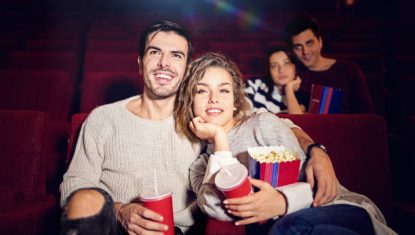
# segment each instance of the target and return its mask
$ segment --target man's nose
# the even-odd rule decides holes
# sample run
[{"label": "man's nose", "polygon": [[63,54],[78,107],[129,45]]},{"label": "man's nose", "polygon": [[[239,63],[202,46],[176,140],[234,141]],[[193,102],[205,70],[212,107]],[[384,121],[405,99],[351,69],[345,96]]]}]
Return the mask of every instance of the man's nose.
[{"label": "man's nose", "polygon": [[169,67],[170,63],[168,56],[167,56],[164,54],[163,53],[160,57],[160,58],[158,62],[158,66],[162,68],[167,67]]}]

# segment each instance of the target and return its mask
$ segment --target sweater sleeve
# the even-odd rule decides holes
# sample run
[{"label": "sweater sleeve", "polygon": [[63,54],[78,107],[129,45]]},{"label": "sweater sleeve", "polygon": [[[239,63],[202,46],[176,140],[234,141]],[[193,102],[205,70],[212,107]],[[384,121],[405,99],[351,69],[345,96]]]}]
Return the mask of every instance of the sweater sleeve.
[{"label": "sweater sleeve", "polygon": [[225,166],[233,164],[238,163],[237,159],[233,157],[231,152],[227,152],[221,151],[211,155],[203,154],[194,162],[190,168],[190,173],[191,185],[194,191],[197,195],[197,202],[202,211],[210,217],[226,221],[233,221],[232,217],[226,213],[222,203],[225,198],[222,192],[217,189],[214,183],[214,178],[216,174],[219,170],[221,165]]},{"label": "sweater sleeve", "polygon": [[102,170],[103,156],[103,147],[101,135],[102,134],[102,130],[93,119],[93,112],[91,116],[87,118],[82,127],[79,135],[78,140],[74,154],[69,167],[63,177],[63,181],[60,186],[61,195],[61,199],[60,201],[62,207],[67,197],[74,191],[81,188],[94,187],[98,187]]}]

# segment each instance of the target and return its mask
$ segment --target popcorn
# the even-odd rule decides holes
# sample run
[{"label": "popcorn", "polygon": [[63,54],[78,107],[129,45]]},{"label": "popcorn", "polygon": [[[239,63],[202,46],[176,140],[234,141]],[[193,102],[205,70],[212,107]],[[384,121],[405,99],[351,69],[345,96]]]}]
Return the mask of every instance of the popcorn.
[{"label": "popcorn", "polygon": [[274,187],[278,187],[294,183],[298,181],[299,172],[300,168],[300,160],[295,152],[288,148],[284,146],[263,146],[257,147],[248,148],[248,152],[250,156],[249,163],[249,173],[251,177],[262,180],[269,183]]},{"label": "popcorn", "polygon": [[289,149],[284,146],[260,146],[262,147],[258,147],[248,148],[248,152],[253,159],[261,163],[269,163],[284,162],[288,162],[293,161],[298,159],[293,151]]}]

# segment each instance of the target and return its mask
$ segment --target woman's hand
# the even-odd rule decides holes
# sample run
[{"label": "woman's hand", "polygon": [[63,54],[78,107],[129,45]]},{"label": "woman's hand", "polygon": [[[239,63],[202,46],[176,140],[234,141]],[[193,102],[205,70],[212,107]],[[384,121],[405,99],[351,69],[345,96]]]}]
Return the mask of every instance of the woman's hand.
[{"label": "woman's hand", "polygon": [[242,225],[249,224],[269,219],[284,214],[286,210],[286,202],[284,197],[281,193],[277,191],[269,184],[263,181],[255,179],[250,179],[251,184],[259,189],[259,191],[253,194],[243,197],[239,198],[227,199],[223,202],[229,214],[240,217],[243,219],[235,222],[236,225]]},{"label": "woman's hand", "polygon": [[215,135],[220,131],[224,131],[222,127],[216,124],[208,123],[202,118],[199,116],[194,118],[193,118],[191,122],[189,123],[191,131],[199,138],[205,140],[209,140],[210,142],[214,142]]},{"label": "woman's hand", "polygon": [[301,85],[302,80],[301,79],[298,75],[295,79],[289,82],[285,85],[285,91],[287,94],[287,91],[291,91],[295,92],[298,91]]}]

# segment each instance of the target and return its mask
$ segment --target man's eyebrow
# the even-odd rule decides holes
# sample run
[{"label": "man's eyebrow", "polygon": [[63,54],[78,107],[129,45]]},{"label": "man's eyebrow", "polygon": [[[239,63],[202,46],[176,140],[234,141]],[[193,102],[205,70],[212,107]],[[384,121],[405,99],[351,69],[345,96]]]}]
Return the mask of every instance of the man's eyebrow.
[{"label": "man's eyebrow", "polygon": [[150,50],[151,49],[158,50],[156,51],[161,51],[161,49],[157,47],[153,46],[148,46],[146,50],[146,52]]},{"label": "man's eyebrow", "polygon": [[307,43],[314,42],[314,39],[310,39],[305,42]]},{"label": "man's eyebrow", "polygon": [[179,50],[174,50],[176,51],[171,51],[171,53],[176,54],[182,54],[180,55],[185,56],[185,53],[183,51]]}]

